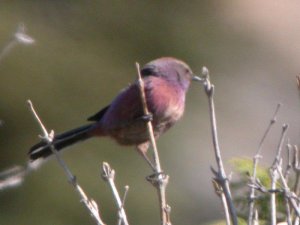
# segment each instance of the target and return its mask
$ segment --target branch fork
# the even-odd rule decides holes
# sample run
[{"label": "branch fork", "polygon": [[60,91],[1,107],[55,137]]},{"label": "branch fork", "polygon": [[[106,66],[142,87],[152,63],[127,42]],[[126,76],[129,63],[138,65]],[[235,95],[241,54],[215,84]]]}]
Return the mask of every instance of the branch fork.
[{"label": "branch fork", "polygon": [[102,177],[109,185],[111,189],[117,205],[118,209],[118,215],[119,219],[118,224],[121,225],[129,225],[124,207],[127,194],[129,187],[127,186],[125,186],[125,193],[123,198],[122,201],[118,192],[114,181],[115,179],[115,172],[110,166],[107,162],[103,162],[102,167]]},{"label": "branch fork", "polygon": [[31,101],[29,100],[27,101],[32,112],[42,131],[43,135],[40,135],[41,138],[47,142],[50,146],[52,151],[56,157],[57,160],[59,164],[63,169],[70,183],[74,188],[76,190],[80,197],[80,202],[83,202],[85,206],[89,211],[91,216],[94,218],[98,225],[105,225],[100,216],[100,214],[97,203],[92,199],[89,199],[81,187],[77,182],[76,178],[69,169],[66,164],[60,156],[58,152],[55,148],[53,144],[54,133],[53,129],[49,134],[35,110]]}]

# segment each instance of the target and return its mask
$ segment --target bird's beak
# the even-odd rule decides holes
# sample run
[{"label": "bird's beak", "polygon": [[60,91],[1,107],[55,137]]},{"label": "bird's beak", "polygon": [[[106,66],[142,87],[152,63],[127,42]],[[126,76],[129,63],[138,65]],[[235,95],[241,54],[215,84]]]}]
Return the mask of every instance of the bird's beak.
[{"label": "bird's beak", "polygon": [[194,81],[203,82],[204,80],[204,79],[198,76],[194,75],[192,77],[193,82]]}]

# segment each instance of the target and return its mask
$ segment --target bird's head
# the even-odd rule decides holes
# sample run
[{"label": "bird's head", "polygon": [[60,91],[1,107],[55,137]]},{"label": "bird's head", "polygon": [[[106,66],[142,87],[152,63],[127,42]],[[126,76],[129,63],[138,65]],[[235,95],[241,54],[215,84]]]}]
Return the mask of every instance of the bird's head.
[{"label": "bird's head", "polygon": [[170,57],[162,57],[164,58],[159,58],[152,61],[146,64],[141,70],[141,74],[143,77],[152,76],[160,77],[176,84],[180,85],[184,90],[187,90],[190,84],[191,79],[192,80],[196,78],[195,77],[192,71],[188,65],[184,62],[178,59]]}]

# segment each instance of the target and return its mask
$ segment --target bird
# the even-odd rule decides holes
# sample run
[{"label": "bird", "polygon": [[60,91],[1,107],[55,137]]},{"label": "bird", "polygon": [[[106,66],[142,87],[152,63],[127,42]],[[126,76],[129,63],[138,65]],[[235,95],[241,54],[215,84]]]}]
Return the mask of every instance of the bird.
[{"label": "bird", "polygon": [[[138,79],[122,90],[109,105],[101,109],[101,110],[87,119],[90,123],[54,136],[52,144],[57,151],[64,149],[69,146],[93,137],[110,137],[121,145],[128,146],[135,146],[139,153],[149,162],[146,154],[150,144],[147,126],[148,121],[152,122],[154,137],[157,139],[177,122],[183,115],[185,107],[185,100],[188,89],[192,80],[201,80],[198,76],[194,75],[189,66],[184,62],[178,59],[171,57],[161,57],[146,64],[141,68],[140,72],[144,85],[145,100],[149,111],[148,115],[144,114],[140,93]],[[52,155],[51,145],[42,139],[40,142],[32,146],[28,154],[31,161],[47,158]]]}]

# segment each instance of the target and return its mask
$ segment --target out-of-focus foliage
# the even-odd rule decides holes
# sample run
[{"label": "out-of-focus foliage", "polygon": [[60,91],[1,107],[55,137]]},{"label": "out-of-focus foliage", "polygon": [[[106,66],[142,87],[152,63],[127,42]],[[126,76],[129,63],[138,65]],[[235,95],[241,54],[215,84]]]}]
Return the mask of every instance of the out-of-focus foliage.
[{"label": "out-of-focus foliage", "polygon": [[[218,220],[214,221],[211,221],[207,223],[203,224],[206,225],[226,225],[226,221],[222,220]],[[246,225],[247,223],[244,219],[240,218],[238,218],[238,224],[241,225]]]},{"label": "out-of-focus foliage", "polygon": [[[232,182],[232,190],[234,194],[234,200],[238,208],[239,216],[245,219],[248,219],[249,207],[249,193],[250,187],[248,186],[250,177],[253,171],[253,162],[251,159],[241,158],[235,158],[229,161],[233,165],[234,171],[238,174],[238,179]],[[265,221],[270,221],[270,193],[263,193],[258,190],[256,192],[256,199],[255,206],[259,214],[260,220]],[[258,165],[257,168],[257,175],[256,177],[264,188],[266,188],[266,190],[270,190],[271,184],[271,179],[269,173],[269,168]],[[285,211],[285,207],[284,198],[283,194],[278,192],[276,200],[278,219],[284,219]],[[278,184],[278,191],[282,187]]]},{"label": "out-of-focus foliage", "polygon": [[[249,182],[249,178],[253,175],[253,160],[248,158],[232,158],[231,160],[230,158],[230,163],[234,168],[234,169],[238,174],[240,178],[241,182]],[[265,166],[258,165],[256,169],[256,177],[258,178],[262,185],[268,188],[270,187],[271,180],[270,177],[269,173],[268,168],[264,167]]]}]

